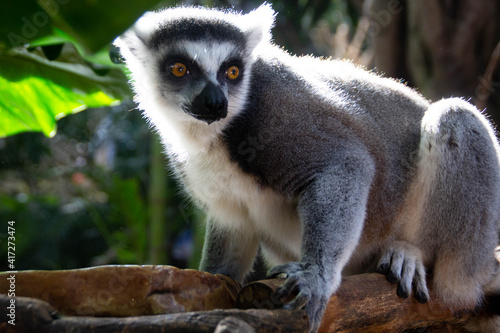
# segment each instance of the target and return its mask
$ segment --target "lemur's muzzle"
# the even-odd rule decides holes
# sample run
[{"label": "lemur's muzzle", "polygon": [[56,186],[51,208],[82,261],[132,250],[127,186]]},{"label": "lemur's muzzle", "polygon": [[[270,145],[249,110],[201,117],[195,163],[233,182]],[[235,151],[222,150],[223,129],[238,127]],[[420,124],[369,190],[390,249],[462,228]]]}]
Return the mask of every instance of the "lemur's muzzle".
[{"label": "lemur's muzzle", "polygon": [[209,81],[201,92],[193,101],[190,112],[192,116],[199,120],[203,121],[209,124],[224,118],[227,116],[227,100],[221,88],[217,85]]}]

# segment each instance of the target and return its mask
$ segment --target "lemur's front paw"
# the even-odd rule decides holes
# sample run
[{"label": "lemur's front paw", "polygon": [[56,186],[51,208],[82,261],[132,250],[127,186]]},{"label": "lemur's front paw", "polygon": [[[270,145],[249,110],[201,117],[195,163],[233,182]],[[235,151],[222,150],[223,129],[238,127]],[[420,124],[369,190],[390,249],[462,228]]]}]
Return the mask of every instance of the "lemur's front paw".
[{"label": "lemur's front paw", "polygon": [[268,276],[271,278],[282,274],[286,274],[286,279],[284,283],[276,289],[275,296],[280,299],[285,300],[292,299],[283,306],[284,309],[298,309],[305,308],[309,318],[310,328],[310,332],[316,332],[321,324],[322,317],[326,307],[330,294],[330,284],[322,278],[323,274],[318,267],[310,264],[296,262],[292,262],[283,265],[277,266],[270,270]]},{"label": "lemur's front paw", "polygon": [[429,297],[425,276],[425,269],[423,264],[422,255],[419,249],[405,242],[398,241],[385,248],[379,261],[377,267],[377,271],[385,275],[388,281],[394,284],[398,283],[397,295],[402,298],[407,298],[411,293],[413,284],[414,293],[415,297],[420,303],[424,303],[428,301]]}]

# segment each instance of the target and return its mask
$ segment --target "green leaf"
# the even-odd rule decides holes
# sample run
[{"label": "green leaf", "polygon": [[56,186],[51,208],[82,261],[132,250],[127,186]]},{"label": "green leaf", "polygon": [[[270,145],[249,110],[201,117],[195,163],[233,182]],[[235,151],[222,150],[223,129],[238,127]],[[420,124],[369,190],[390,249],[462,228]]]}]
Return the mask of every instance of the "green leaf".
[{"label": "green leaf", "polygon": [[[100,50],[103,46],[109,43],[128,28],[146,11],[159,2],[158,0],[117,0],[95,1],[74,1],[64,0],[64,5],[59,6],[57,18],[60,20],[55,20],[54,25],[78,38],[80,42],[93,52]],[[40,5],[45,8],[43,3],[49,1],[39,1]]]},{"label": "green leaf", "polygon": [[61,44],[60,50],[55,46],[34,48],[31,52],[25,49],[14,49],[5,54],[0,54],[0,138],[25,131],[40,131],[51,138],[56,132],[56,121],[66,115],[78,112],[91,107],[109,106],[131,96],[126,77],[120,69],[101,66],[97,67],[83,60],[71,43]]},{"label": "green leaf", "polygon": [[97,52],[133,24],[138,17],[158,3],[158,0],[117,0],[95,1],[55,0],[3,0],[0,12],[0,50],[22,46],[30,43],[34,40],[53,35],[53,27],[58,28],[66,33],[86,50],[92,53]]}]

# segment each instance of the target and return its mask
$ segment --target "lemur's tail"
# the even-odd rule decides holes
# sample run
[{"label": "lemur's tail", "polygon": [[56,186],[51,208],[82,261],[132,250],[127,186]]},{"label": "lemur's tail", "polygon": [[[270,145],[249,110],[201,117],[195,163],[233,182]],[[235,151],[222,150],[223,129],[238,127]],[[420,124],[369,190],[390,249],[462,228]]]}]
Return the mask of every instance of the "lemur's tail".
[{"label": "lemur's tail", "polygon": [[[485,292],[488,309],[488,312],[500,316],[500,244],[495,250],[495,258],[497,259],[498,263],[496,271],[492,280],[485,288]],[[500,331],[500,324],[499,329]]]},{"label": "lemur's tail", "polygon": [[491,282],[486,285],[485,289],[485,304],[482,306],[485,313],[481,314],[480,312],[478,318],[472,318],[466,323],[465,327],[468,331],[482,333],[500,333],[500,246],[498,246],[495,252],[498,263],[496,271]]}]

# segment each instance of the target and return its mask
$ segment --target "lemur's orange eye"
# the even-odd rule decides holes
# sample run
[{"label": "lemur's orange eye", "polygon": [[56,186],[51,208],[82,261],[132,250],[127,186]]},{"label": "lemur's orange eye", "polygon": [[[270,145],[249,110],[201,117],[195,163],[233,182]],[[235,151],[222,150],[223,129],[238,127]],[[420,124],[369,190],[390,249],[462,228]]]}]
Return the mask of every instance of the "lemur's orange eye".
[{"label": "lemur's orange eye", "polygon": [[170,69],[173,75],[180,78],[181,77],[186,76],[184,75],[188,74],[188,70],[186,65],[180,62],[176,62],[170,66]]},{"label": "lemur's orange eye", "polygon": [[226,71],[226,77],[230,80],[234,80],[238,78],[240,74],[240,69],[236,66],[232,65],[234,66],[230,66]]}]

